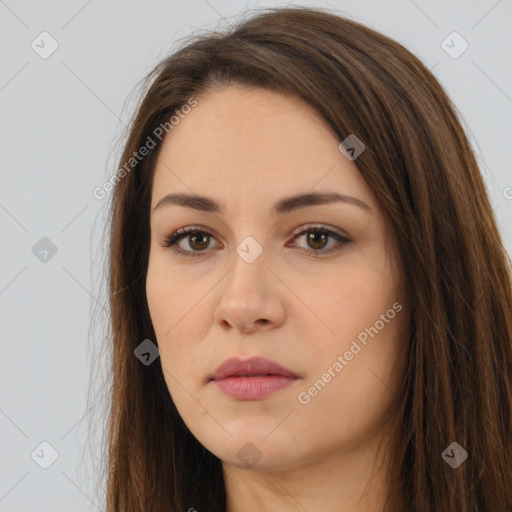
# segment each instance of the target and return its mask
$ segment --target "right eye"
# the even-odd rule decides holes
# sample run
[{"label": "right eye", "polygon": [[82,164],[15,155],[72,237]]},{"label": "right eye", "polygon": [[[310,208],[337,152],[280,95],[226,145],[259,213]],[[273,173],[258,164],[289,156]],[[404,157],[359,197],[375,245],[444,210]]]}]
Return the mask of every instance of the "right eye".
[{"label": "right eye", "polygon": [[[164,247],[168,247],[174,252],[183,256],[196,257],[202,256],[201,252],[207,251],[210,240],[213,236],[211,233],[198,227],[191,226],[189,227],[182,228],[169,235],[165,236],[162,245]],[[178,243],[182,240],[188,238],[188,245],[193,250],[187,250],[179,247]]]}]

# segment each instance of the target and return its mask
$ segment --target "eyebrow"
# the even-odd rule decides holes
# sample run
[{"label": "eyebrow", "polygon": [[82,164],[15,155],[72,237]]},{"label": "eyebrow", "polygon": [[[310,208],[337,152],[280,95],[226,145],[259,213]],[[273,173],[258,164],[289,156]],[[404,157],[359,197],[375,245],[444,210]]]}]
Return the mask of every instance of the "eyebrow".
[{"label": "eyebrow", "polygon": [[[311,206],[329,204],[338,202],[353,205],[372,213],[371,207],[363,201],[355,197],[342,194],[335,192],[318,192],[316,193],[303,193],[279,200],[273,207],[273,213],[278,215],[288,213],[295,210]],[[153,212],[168,206],[175,205],[211,213],[223,213],[224,207],[211,198],[199,195],[184,193],[170,193],[160,199],[153,209]]]}]

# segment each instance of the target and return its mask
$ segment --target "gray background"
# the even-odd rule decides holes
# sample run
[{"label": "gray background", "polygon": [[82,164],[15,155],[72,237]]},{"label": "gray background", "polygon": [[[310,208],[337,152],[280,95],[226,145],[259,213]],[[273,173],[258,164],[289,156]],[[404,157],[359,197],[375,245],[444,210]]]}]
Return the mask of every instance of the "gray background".
[{"label": "gray background", "polygon": [[[88,431],[88,424],[101,425],[103,412],[94,395],[102,385],[100,349],[107,301],[102,285],[106,200],[95,200],[91,191],[115,171],[119,148],[116,143],[135,106],[129,93],[151,68],[185,36],[205,28],[222,28],[247,9],[285,5],[290,2],[272,2],[212,0],[165,1],[0,1],[0,160],[1,176],[0,199],[1,254],[0,277],[1,350],[0,365],[0,512],[31,511],[101,511],[101,487],[94,467],[101,458],[98,436]],[[406,46],[430,68],[456,104],[478,157],[508,251],[512,253],[512,193],[510,123],[512,116],[511,30],[512,0],[452,1],[400,0],[340,1],[300,3],[306,5],[331,7],[390,36]],[[455,30],[469,43],[467,51],[452,59],[441,44]],[[57,50],[45,60],[31,47],[33,40],[41,52],[51,49],[49,36],[39,36],[46,30],[58,44]],[[460,52],[462,41],[447,39],[452,52]],[[59,456],[46,470],[40,466],[52,462],[52,449],[40,443],[47,441]],[[58,251],[44,254],[46,236]]]}]

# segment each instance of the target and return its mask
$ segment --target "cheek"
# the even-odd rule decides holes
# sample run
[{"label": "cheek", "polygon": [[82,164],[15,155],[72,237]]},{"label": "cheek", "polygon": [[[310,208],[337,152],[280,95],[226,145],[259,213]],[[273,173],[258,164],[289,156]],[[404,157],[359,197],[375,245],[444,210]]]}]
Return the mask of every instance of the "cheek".
[{"label": "cheek", "polygon": [[191,282],[179,274],[160,253],[153,256],[150,256],[146,281],[146,293],[150,314],[155,332],[160,341],[164,341],[168,338],[172,338],[179,324],[187,319],[187,315],[195,315],[194,304],[199,302],[200,287],[194,285],[194,281]]},{"label": "cheek", "polygon": [[[405,318],[401,311],[376,331],[374,326],[380,315],[393,305],[388,302],[374,299],[368,294],[367,309],[362,311],[357,306],[350,304],[351,317],[348,313],[348,308],[343,308],[344,318],[333,319],[336,338],[334,342],[322,344],[318,343],[314,351],[309,351],[307,357],[310,362],[310,369],[307,381],[301,389],[305,394],[301,395],[302,403],[309,400],[307,404],[298,406],[296,420],[305,438],[308,434],[308,429],[320,424],[330,426],[323,442],[328,445],[344,444],[349,438],[352,443],[364,442],[379,431],[381,422],[387,413],[398,391],[398,387],[403,380],[406,358],[403,327]],[[365,344],[358,339],[358,334],[362,340],[366,336]]]},{"label": "cheek", "polygon": [[208,297],[205,297],[206,290],[201,287],[193,286],[186,280],[180,279],[164,265],[160,265],[150,260],[146,281],[146,292],[149,311],[159,348],[162,367],[170,391],[174,390],[180,383],[187,384],[194,373],[191,369],[204,367],[199,348],[200,340],[204,338],[207,331],[209,314],[206,310],[208,306]]},{"label": "cheek", "polygon": [[[297,296],[303,298],[307,308],[303,312],[303,305],[297,302],[297,309],[300,318],[296,321],[302,324],[306,321],[311,332],[316,324],[316,331],[325,338],[324,348],[328,351],[341,349],[360,333],[373,325],[398,300],[397,287],[390,270],[381,252],[370,255],[358,252],[346,258],[341,264],[333,264],[331,268],[310,280],[303,279],[296,281],[293,289]],[[317,343],[314,350],[318,349]]]},{"label": "cheek", "polygon": [[[319,333],[316,343],[303,347],[311,364],[308,385],[314,385],[329,369],[337,375],[333,378],[326,374],[325,380],[329,382],[324,388],[319,382],[322,397],[317,402],[327,406],[328,402],[342,404],[350,414],[377,412],[392,398],[392,390],[399,381],[405,353],[403,343],[407,318],[390,269],[383,258],[369,259],[357,258],[332,273],[332,277],[318,282],[310,289],[306,286],[296,294],[308,297],[308,305],[317,316],[308,313],[308,323],[305,331],[313,334],[315,330]],[[344,359],[342,371],[334,368],[339,355]]]},{"label": "cheek", "polygon": [[171,341],[177,337],[175,335],[179,325],[178,321],[185,313],[182,309],[184,305],[178,289],[177,291],[173,281],[170,277],[168,272],[163,272],[157,263],[152,262],[150,258],[146,281],[146,293],[149,311],[153,327],[157,340],[160,353],[161,362],[166,380],[168,380],[169,373],[174,376],[177,366],[173,364],[177,359],[177,354],[172,354],[178,347]]},{"label": "cheek", "polygon": [[164,333],[172,327],[172,319],[169,312],[174,310],[175,306],[174,302],[174,294],[171,293],[172,288],[169,281],[163,273],[158,271],[158,267],[154,264],[152,264],[150,259],[146,280],[146,295],[150,314],[154,330],[158,339],[162,338]]}]

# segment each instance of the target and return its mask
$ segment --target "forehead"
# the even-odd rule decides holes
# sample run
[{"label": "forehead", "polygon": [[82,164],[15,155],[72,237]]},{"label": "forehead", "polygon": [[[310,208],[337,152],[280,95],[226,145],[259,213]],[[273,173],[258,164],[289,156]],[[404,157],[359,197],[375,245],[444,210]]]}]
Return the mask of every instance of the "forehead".
[{"label": "forehead", "polygon": [[362,196],[366,202],[372,202],[372,193],[360,175],[356,165],[343,156],[338,147],[340,142],[327,123],[313,108],[299,99],[259,88],[234,86],[215,90],[197,99],[199,103],[183,116],[164,139],[155,168],[152,207],[162,194],[178,191],[208,195],[215,195],[226,202],[251,198],[266,202],[282,196],[311,191],[314,187]]}]

